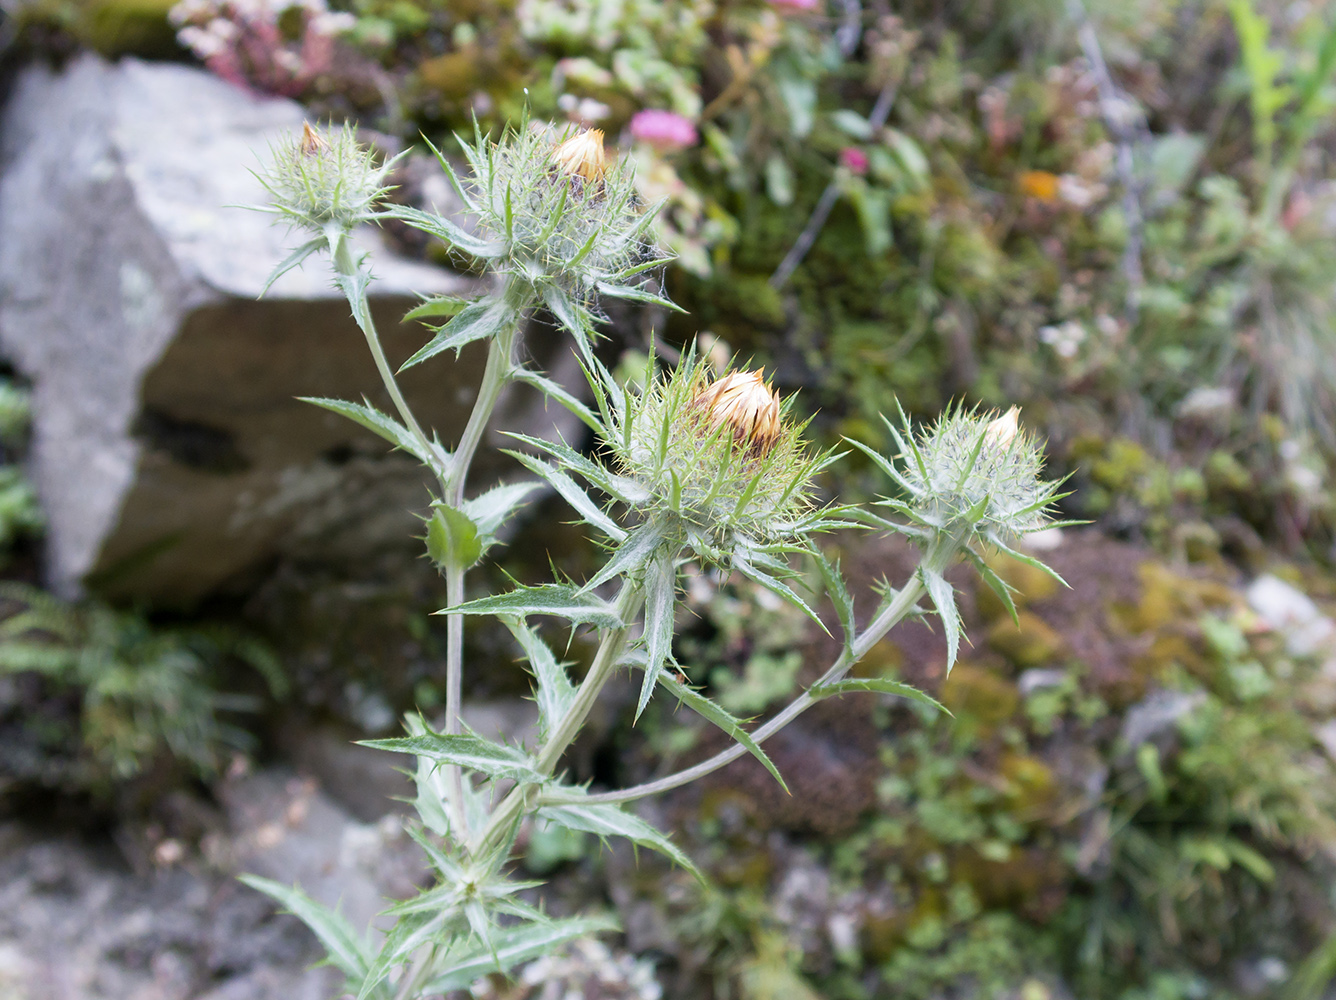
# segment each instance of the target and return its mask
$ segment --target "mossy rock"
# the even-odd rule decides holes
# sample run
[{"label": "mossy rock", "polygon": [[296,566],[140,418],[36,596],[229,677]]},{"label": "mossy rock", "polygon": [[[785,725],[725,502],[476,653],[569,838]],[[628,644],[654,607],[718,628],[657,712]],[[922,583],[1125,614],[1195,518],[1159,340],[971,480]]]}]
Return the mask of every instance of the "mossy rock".
[{"label": "mossy rock", "polygon": [[1008,617],[996,621],[990,628],[987,635],[988,645],[1018,667],[1025,668],[1049,664],[1061,657],[1065,649],[1065,643],[1060,634],[1032,612],[1020,610],[1016,623]]},{"label": "mossy rock", "polygon": [[149,57],[170,57],[180,53],[174,29],[166,16],[178,0],[97,0],[84,6],[76,22],[80,40],[104,56],[135,55]]},{"label": "mossy rock", "polygon": [[1015,685],[991,671],[969,664],[957,664],[943,685],[940,696],[942,703],[957,716],[967,716],[985,724],[999,724],[1012,717],[1020,705],[1020,695]]}]

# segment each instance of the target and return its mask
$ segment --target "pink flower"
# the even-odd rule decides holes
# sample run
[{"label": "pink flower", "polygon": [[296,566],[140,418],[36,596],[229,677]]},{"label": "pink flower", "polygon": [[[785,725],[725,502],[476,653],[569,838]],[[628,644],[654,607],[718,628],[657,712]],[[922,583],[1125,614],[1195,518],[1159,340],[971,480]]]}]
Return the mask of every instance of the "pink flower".
[{"label": "pink flower", "polygon": [[839,164],[853,173],[861,176],[867,173],[870,163],[868,155],[862,150],[856,147],[850,146],[842,149],[839,154]]},{"label": "pink flower", "polygon": [[669,152],[687,148],[696,144],[698,140],[698,134],[695,126],[689,119],[677,113],[658,109],[647,109],[636,113],[630,120],[630,132],[635,139],[646,142],[662,152]]},{"label": "pink flower", "polygon": [[772,6],[798,11],[813,11],[819,8],[821,4],[821,0],[769,0]]}]

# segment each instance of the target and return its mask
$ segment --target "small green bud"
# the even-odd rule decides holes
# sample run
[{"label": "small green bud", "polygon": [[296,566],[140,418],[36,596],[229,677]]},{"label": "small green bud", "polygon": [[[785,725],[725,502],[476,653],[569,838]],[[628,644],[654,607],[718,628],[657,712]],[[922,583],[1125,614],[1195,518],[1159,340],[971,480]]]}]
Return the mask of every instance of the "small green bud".
[{"label": "small green bud", "polygon": [[1043,462],[1040,446],[1019,426],[1019,408],[1013,407],[1001,416],[956,408],[945,413],[931,429],[920,434],[917,444],[904,445],[902,483],[911,495],[907,502],[922,524],[941,529],[996,534],[1002,541],[1043,528],[1047,520],[1045,508],[1055,497],[1053,485],[1040,479]]},{"label": "small green bud", "polygon": [[304,122],[301,136],[287,136],[271,149],[271,162],[258,176],[272,196],[273,211],[316,233],[327,233],[331,227],[346,232],[361,223],[375,218],[378,204],[388,191],[384,181],[394,161],[379,163],[373,150],[357,143],[354,129],[348,125],[336,132],[322,133]]}]

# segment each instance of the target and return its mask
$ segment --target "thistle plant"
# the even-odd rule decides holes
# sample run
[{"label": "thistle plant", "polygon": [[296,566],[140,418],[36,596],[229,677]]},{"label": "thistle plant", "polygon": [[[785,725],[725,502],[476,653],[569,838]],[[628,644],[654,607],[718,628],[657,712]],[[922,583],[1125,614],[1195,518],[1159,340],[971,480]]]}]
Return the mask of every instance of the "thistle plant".
[{"label": "thistle plant", "polygon": [[[930,428],[914,428],[903,413],[886,427],[897,451],[888,456],[852,440],[887,476],[892,497],[863,508],[820,502],[815,478],[840,458],[838,451],[814,453],[791,409],[756,371],[716,372],[689,351],[672,371],[647,370],[641,389],[619,384],[593,351],[600,299],[617,297],[672,306],[641,283],[664,257],[646,241],[655,209],[637,204],[629,167],[609,163],[598,131],[564,135],[526,124],[494,141],[477,133],[461,145],[469,168],[462,179],[438,150],[437,158],[478,225],[469,230],[436,214],[382,203],[389,163],[378,163],[348,129],[328,135],[310,129],[277,147],[262,178],[274,199],[268,208],[309,236],[275,273],[324,253],[363,333],[397,413],[339,400],[309,400],[354,420],[422,461],[438,481],[425,536],[428,553],[447,581],[446,717],[439,731],[411,714],[405,736],[365,744],[414,757],[419,823],[409,828],[436,872],[434,885],[387,909],[393,926],[375,942],[291,886],[247,877],[311,925],[358,999],[405,1000],[461,988],[613,925],[603,917],[550,918],[518,895],[536,884],[514,880],[509,869],[521,831],[532,822],[631,841],[658,851],[703,878],[673,841],[624,804],[687,783],[750,753],[783,785],[762,743],[820,699],[853,692],[890,693],[935,706],[931,697],[895,679],[850,679],[850,668],[926,598],[948,634],[949,668],[957,656],[961,627],[946,569],[961,559],[972,561],[1010,607],[1010,593],[982,559],[990,546],[1041,566],[1013,548],[1018,538],[1047,525],[1057,487],[1040,480],[1041,451],[1011,411],[1002,416],[955,407]],[[680,574],[689,563],[747,577],[821,622],[797,582],[803,563],[816,566],[842,633],[842,649],[820,679],[764,724],[752,728],[683,680],[672,650]],[[444,321],[404,368],[478,340],[488,343],[488,361],[471,415],[452,450],[418,424],[397,386],[367,306],[368,262],[354,255],[348,238],[354,226],[394,217],[481,261],[497,279],[491,292],[471,301],[427,298],[408,318]],[[730,748],[692,767],[633,788],[595,792],[564,780],[560,763],[610,679],[623,670],[640,673],[636,717],[663,691],[730,735]],[[465,575],[495,545],[504,524],[543,483],[560,495],[608,553],[601,567],[583,582],[563,580],[465,599]],[[533,677],[540,725],[536,746],[512,745],[462,731],[460,708],[464,622],[477,615],[495,616],[511,631]],[[470,495],[468,472],[503,386],[521,382],[573,411],[598,440],[595,455],[571,445],[512,433],[514,457],[536,477]],[[819,536],[833,530],[901,532],[920,544],[923,559],[911,578],[880,593],[870,614],[858,615],[838,565],[825,558]],[[526,320],[541,307],[569,337],[585,368],[589,391],[578,396],[522,363],[518,348]],[[597,637],[596,653],[578,684],[558,659],[539,620],[560,619]]]}]

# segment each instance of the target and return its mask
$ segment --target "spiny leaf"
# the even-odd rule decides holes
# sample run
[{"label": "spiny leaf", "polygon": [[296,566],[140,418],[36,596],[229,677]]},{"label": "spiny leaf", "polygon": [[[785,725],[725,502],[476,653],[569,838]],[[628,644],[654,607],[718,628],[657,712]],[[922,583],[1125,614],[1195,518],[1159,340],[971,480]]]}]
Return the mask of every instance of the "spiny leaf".
[{"label": "spiny leaf", "polygon": [[299,890],[260,876],[244,874],[238,877],[244,884],[273,898],[289,912],[300,918],[315,934],[327,951],[330,961],[346,975],[350,989],[360,990],[367,976],[371,962],[367,947],[359,938],[349,923],[339,913],[320,904]]},{"label": "spiny leaf", "polygon": [[671,553],[664,547],[659,550],[646,566],[644,577],[645,607],[644,614],[644,628],[646,652],[645,673],[635,715],[637,721],[648,703],[663,670],[663,664],[670,657],[674,626],[676,570]]},{"label": "spiny leaf", "polygon": [[470,304],[470,300],[457,296],[444,294],[426,299],[403,316],[403,322],[432,318],[446,318],[455,316]]},{"label": "spiny leaf", "polygon": [[542,806],[537,813],[539,817],[572,830],[596,834],[601,837],[620,836],[664,854],[704,883],[704,877],[686,855],[662,832],[644,820],[612,803],[593,803],[589,804],[569,804]]},{"label": "spiny leaf", "polygon": [[622,543],[599,571],[580,589],[581,593],[589,592],[621,574],[635,571],[643,567],[653,552],[664,540],[663,530],[656,521],[650,521],[636,528]]},{"label": "spiny leaf", "polygon": [[495,778],[509,779],[524,783],[539,783],[545,780],[544,776],[533,768],[531,759],[520,750],[498,744],[474,735],[429,733],[388,739],[359,741],[359,745],[428,758],[439,763],[454,765],[483,773]]},{"label": "spiny leaf", "polygon": [[763,765],[788,794],[788,788],[778,770],[760,746],[742,726],[741,721],[715,702],[681,682],[670,673],[665,673],[660,680],[682,703],[729,735]]},{"label": "spiny leaf", "polygon": [[895,695],[915,701],[951,715],[949,711],[935,699],[911,685],[888,678],[851,678],[827,684],[814,686],[807,691],[811,697],[821,699],[853,693],[878,693]]},{"label": "spiny leaf", "polygon": [[267,279],[258,297],[262,299],[276,280],[289,271],[301,265],[310,256],[326,246],[327,240],[322,236],[308,241],[296,249],[277,266]]},{"label": "spiny leaf", "polygon": [[583,489],[563,472],[532,456],[515,452],[515,457],[531,471],[545,479],[588,524],[599,529],[616,541],[623,541],[627,536],[626,532],[594,503]]},{"label": "spiny leaf", "polygon": [[940,573],[924,568],[919,573],[942,622],[947,645],[948,658],[947,673],[949,674],[957,658],[961,625],[955,602],[952,586]]},{"label": "spiny leaf", "polygon": [[440,239],[447,244],[480,258],[489,259],[499,257],[505,250],[505,243],[481,239],[468,233],[453,222],[436,215],[407,206],[394,205],[386,208],[383,213],[384,217],[394,218]]},{"label": "spiny leaf", "polygon": [[448,459],[448,455],[430,456],[424,454],[421,444],[407,428],[396,420],[367,404],[359,404],[340,400],[315,397],[297,397],[302,401],[342,415],[369,430],[420,460],[430,468],[437,469]]},{"label": "spiny leaf", "polygon": [[517,507],[534,491],[541,487],[536,481],[500,485],[475,498],[465,501],[460,508],[476,523],[478,532],[485,538],[492,538]]},{"label": "spiny leaf", "polygon": [[537,372],[520,368],[512,372],[512,376],[515,380],[525,382],[534,386],[578,417],[584,424],[597,433],[607,436],[604,425],[588,406],[582,402],[563,387]]},{"label": "spiny leaf", "polygon": [[533,587],[521,587],[508,593],[481,598],[453,607],[440,610],[435,614],[483,614],[519,617],[533,615],[548,615],[564,618],[572,622],[592,624],[599,628],[614,628],[623,626],[612,605],[589,594],[582,595],[572,586],[560,584],[547,584]]},{"label": "spiny leaf", "polygon": [[536,632],[518,620],[503,618],[504,622],[521,645],[535,678],[537,686],[536,698],[539,710],[540,720],[544,734],[557,722],[564,717],[575,696],[576,689],[569,679],[566,670]]},{"label": "spiny leaf", "polygon": [[400,366],[400,372],[417,365],[447,350],[460,351],[466,344],[496,336],[516,320],[515,312],[507,302],[484,298],[468,305],[439,329],[431,341],[419,350]]},{"label": "spiny leaf", "polygon": [[449,970],[429,982],[424,989],[425,994],[437,994],[467,988],[487,973],[497,971],[504,973],[518,965],[554,952],[567,942],[581,937],[617,930],[615,921],[598,917],[553,919],[500,929],[493,933],[492,950],[477,946],[448,954]]},{"label": "spiny leaf", "polygon": [[660,296],[647,292],[640,288],[633,286],[620,285],[601,281],[595,284],[599,292],[610,297],[664,307],[673,311],[685,314],[686,310],[674,303]]}]

